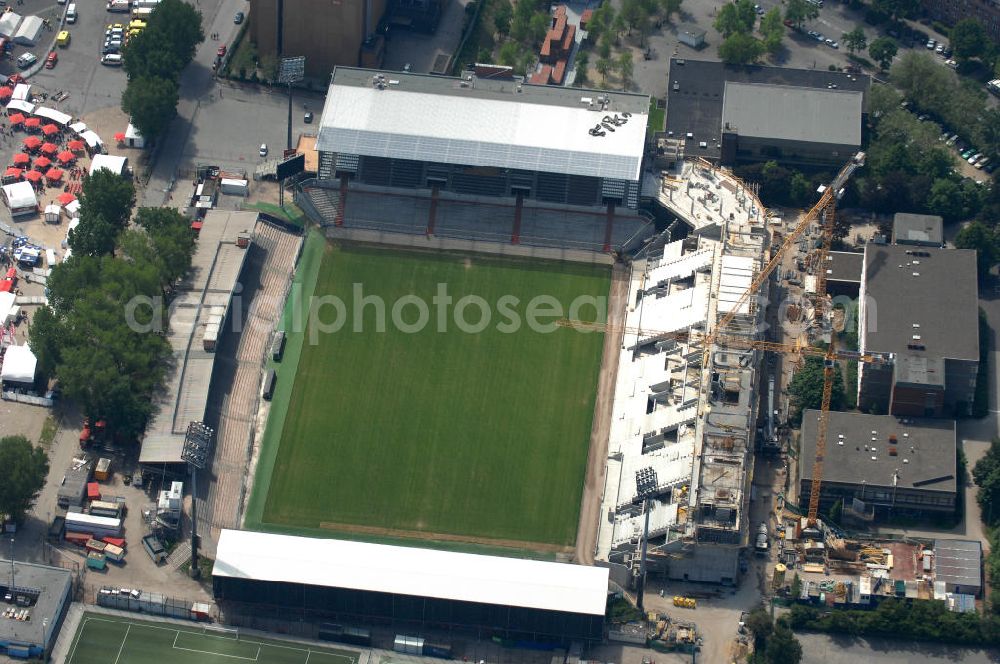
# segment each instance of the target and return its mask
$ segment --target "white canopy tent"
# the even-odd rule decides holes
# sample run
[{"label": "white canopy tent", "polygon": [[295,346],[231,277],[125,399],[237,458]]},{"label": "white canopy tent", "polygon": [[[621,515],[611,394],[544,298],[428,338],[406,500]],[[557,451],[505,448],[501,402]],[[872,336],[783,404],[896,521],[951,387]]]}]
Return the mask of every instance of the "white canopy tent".
[{"label": "white canopy tent", "polygon": [[9,292],[0,292],[0,324],[7,325],[11,320],[17,307],[16,303],[16,297],[15,293]]},{"label": "white canopy tent", "polygon": [[2,367],[0,371],[0,381],[24,384],[34,384],[37,364],[37,360],[34,354],[27,345],[18,346],[13,345],[7,347],[4,355]]},{"label": "white canopy tent", "polygon": [[88,129],[80,133],[80,136],[85,142],[90,149],[97,149],[103,145],[101,138],[93,131]]},{"label": "white canopy tent", "polygon": [[6,107],[8,112],[20,112],[30,114],[34,113],[35,105],[23,100],[16,100],[16,99],[9,102]]},{"label": "white canopy tent", "polygon": [[72,116],[68,114],[46,107],[37,107],[34,112],[36,116],[50,120],[54,123],[63,126],[67,126],[72,120]]},{"label": "white canopy tent", "polygon": [[13,37],[17,31],[17,29],[22,20],[22,16],[12,11],[8,11],[0,15],[0,35],[9,39]]},{"label": "white canopy tent", "polygon": [[37,211],[38,202],[33,188],[30,182],[22,181],[0,187],[0,192],[12,215],[13,216],[29,213]]},{"label": "white canopy tent", "polygon": [[30,101],[31,96],[31,85],[26,83],[20,83],[15,85],[11,95],[12,100]]},{"label": "white canopy tent", "polygon": [[92,175],[97,171],[102,169],[110,171],[118,175],[124,175],[127,164],[127,158],[119,156],[98,154],[93,157],[89,173]]},{"label": "white canopy tent", "polygon": [[66,213],[71,219],[76,217],[78,214],[80,206],[81,205],[79,200],[73,200],[67,204],[64,208]]},{"label": "white canopy tent", "polygon": [[31,47],[36,45],[44,27],[43,19],[37,16],[33,15],[24,18],[14,36],[13,41],[18,44]]},{"label": "white canopy tent", "polygon": [[89,130],[86,124],[82,122],[77,122],[69,125],[69,129],[70,129],[79,135]]},{"label": "white canopy tent", "polygon": [[140,148],[144,148],[145,144],[144,139],[140,132],[134,126],[130,121],[125,132],[126,143],[129,147]]}]

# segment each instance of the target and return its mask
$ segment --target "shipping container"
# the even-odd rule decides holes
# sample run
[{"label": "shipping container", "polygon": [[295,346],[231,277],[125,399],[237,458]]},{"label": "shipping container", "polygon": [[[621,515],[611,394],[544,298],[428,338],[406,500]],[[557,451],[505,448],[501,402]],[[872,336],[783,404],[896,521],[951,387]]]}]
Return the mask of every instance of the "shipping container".
[{"label": "shipping container", "polygon": [[163,546],[157,538],[153,535],[148,535],[142,538],[142,544],[145,549],[154,562],[158,564],[166,560],[168,554]]},{"label": "shipping container", "polygon": [[94,538],[91,533],[84,533],[66,532],[64,537],[66,541],[82,547],[86,545],[87,542]]},{"label": "shipping container", "polygon": [[125,538],[111,537],[103,537],[102,541],[120,548],[125,549],[127,545]]},{"label": "shipping container", "polygon": [[90,552],[87,557],[86,564],[87,568],[98,570],[104,570],[106,567],[106,562],[105,557],[102,553]]},{"label": "shipping container", "polygon": [[96,500],[90,503],[89,510],[90,515],[113,518],[120,518],[122,515],[122,506],[116,502],[112,502]]},{"label": "shipping container", "polygon": [[211,621],[211,605],[207,603],[196,602],[191,605],[190,614],[191,612],[191,619],[198,621]]},{"label": "shipping container", "polygon": [[99,484],[96,482],[87,482],[87,499],[93,501],[100,500],[101,497]]},{"label": "shipping container", "polygon": [[125,553],[124,549],[114,545],[105,543],[105,547],[103,551],[108,560],[113,562],[120,563],[124,561]]},{"label": "shipping container", "polygon": [[222,178],[220,181],[220,189],[223,194],[230,195],[247,196],[249,185],[248,181],[244,179],[240,179]]},{"label": "shipping container", "polygon": [[276,385],[277,377],[276,371],[273,369],[269,369],[266,374],[264,382],[263,398],[270,401],[273,396]]},{"label": "shipping container", "polygon": [[95,469],[94,478],[99,481],[108,481],[110,478],[111,459],[107,458],[100,458]]},{"label": "shipping container", "polygon": [[98,540],[92,539],[87,542],[85,546],[87,550],[92,552],[103,553],[107,545],[105,542]]},{"label": "shipping container", "polygon": [[106,536],[121,536],[121,520],[116,518],[104,517],[86,514],[80,514],[69,512],[66,516],[66,530],[69,532],[75,532],[79,533],[83,532],[90,533],[100,538]]}]

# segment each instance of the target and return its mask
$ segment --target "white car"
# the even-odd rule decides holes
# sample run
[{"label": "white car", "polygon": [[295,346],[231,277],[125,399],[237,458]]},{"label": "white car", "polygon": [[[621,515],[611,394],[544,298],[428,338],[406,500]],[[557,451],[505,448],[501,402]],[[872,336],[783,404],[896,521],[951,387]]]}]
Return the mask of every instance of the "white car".
[{"label": "white car", "polygon": [[17,66],[21,69],[25,69],[31,66],[37,62],[37,56],[29,52],[27,52],[18,57],[17,62]]},{"label": "white car", "polygon": [[266,144],[261,144],[260,148],[259,149],[259,154],[262,158],[267,156],[268,152],[268,148]]},{"label": "white car", "polygon": [[102,56],[101,61],[102,64],[108,66],[122,66],[122,55],[117,53],[113,53]]},{"label": "white car", "polygon": [[937,43],[935,40],[931,39],[926,43],[926,48],[929,50],[934,50],[936,47]]}]

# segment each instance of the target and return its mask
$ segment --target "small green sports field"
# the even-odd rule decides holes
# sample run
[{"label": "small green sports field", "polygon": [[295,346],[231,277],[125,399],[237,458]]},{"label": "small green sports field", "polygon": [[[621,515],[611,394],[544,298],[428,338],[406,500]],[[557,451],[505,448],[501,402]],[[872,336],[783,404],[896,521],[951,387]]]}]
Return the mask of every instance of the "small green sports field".
[{"label": "small green sports field", "polygon": [[[549,551],[573,545],[575,538],[604,335],[562,328],[543,334],[523,326],[513,334],[500,331],[497,324],[505,320],[494,305],[504,296],[515,296],[521,303],[512,307],[524,319],[528,302],[537,295],[552,295],[566,310],[576,296],[606,297],[611,279],[608,267],[508,259],[491,256],[393,250],[373,246],[325,244],[315,281],[314,296],[334,295],[345,303],[348,323],[337,333],[317,334],[315,344],[309,342],[312,326],[302,335],[289,334],[289,356],[278,366],[279,385],[286,389],[297,341],[302,346],[282,423],[280,386],[273,402],[248,520],[252,524],[257,503],[261,528],[310,529],[372,537],[411,537],[508,546],[536,544]],[[448,308],[447,330],[440,333],[433,299],[442,283],[455,303],[465,295],[478,295],[493,307],[492,322],[480,333],[458,331]],[[391,305],[401,297],[414,294],[430,305],[430,323],[422,330],[408,334],[391,324]],[[364,296],[377,295],[386,302],[386,331],[376,332],[376,308],[364,307],[362,332],[354,332],[353,284],[362,284]],[[579,319],[595,320],[595,307],[582,307]],[[266,460],[267,446],[277,443],[272,469]],[[481,313],[470,306],[464,319],[476,323]],[[416,321],[417,309],[404,309],[404,321]],[[328,323],[336,317],[329,307],[320,318]]]},{"label": "small green sports field", "polygon": [[162,662],[174,664],[234,664],[242,661],[260,664],[357,664],[359,656],[351,651],[319,648],[296,642],[257,638],[232,630],[218,629],[193,623],[185,625],[164,622],[142,621],[102,614],[84,613],[66,659],[66,664],[148,664]]}]

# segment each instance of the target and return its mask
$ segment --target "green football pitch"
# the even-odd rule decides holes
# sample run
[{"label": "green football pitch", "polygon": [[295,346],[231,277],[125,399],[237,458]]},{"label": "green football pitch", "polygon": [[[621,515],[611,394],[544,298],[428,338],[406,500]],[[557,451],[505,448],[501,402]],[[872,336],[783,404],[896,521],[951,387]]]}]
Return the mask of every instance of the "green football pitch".
[{"label": "green football pitch", "polygon": [[[567,316],[576,297],[607,298],[611,271],[606,267],[450,253],[397,251],[378,247],[330,244],[325,247],[313,295],[337,297],[346,304],[345,326],[336,333],[318,334],[311,322],[300,337],[301,353],[282,422],[276,395],[263,446],[279,442],[272,471],[264,461],[257,470],[261,525],[389,537],[414,537],[481,544],[555,551],[574,544],[604,335],[563,328],[545,334],[527,326],[528,302],[540,295],[555,298]],[[455,304],[466,296],[479,296],[493,309],[490,323],[479,333],[457,330],[453,309],[446,309],[444,329],[433,300],[443,284]],[[402,330],[392,323],[391,306],[403,296],[420,298],[429,305],[429,323],[420,331]],[[359,283],[365,296],[378,295],[385,303],[386,331],[377,332],[377,308],[369,305],[355,318],[355,290]],[[516,332],[504,327],[498,303],[503,296],[518,298],[513,308],[523,324]],[[581,320],[596,320],[597,307],[583,305],[574,314]],[[405,323],[419,319],[416,306],[400,309]],[[481,309],[470,305],[462,318],[479,323]],[[285,380],[290,367],[278,364],[279,383]],[[318,317],[328,323],[335,319],[333,307]],[[280,435],[270,429],[281,421]],[[538,318],[548,324],[558,317]]]},{"label": "green football pitch", "polygon": [[238,664],[242,662],[254,662],[258,664],[357,664],[357,655],[350,652],[311,647],[305,644],[245,636],[233,629],[221,629],[211,626],[187,626],[170,623],[157,623],[86,613],[82,618],[65,664],[150,664],[160,662],[176,664]]}]

